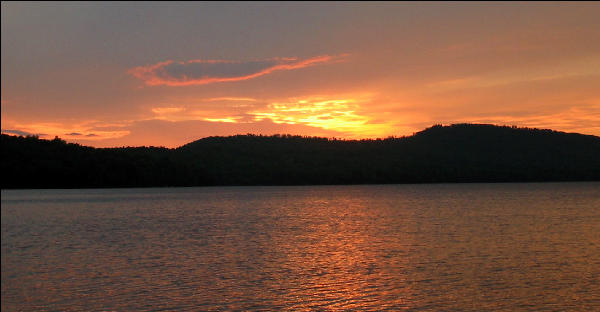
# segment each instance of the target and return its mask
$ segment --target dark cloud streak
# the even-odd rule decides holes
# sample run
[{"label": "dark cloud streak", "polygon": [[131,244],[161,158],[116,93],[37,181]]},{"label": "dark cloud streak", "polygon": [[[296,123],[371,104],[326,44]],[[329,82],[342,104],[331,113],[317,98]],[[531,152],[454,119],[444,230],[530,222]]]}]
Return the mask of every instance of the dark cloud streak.
[{"label": "dark cloud streak", "polygon": [[177,62],[170,60],[152,65],[136,67],[128,71],[128,73],[152,86],[158,85],[177,86],[201,85],[210,83],[240,81],[256,78],[276,71],[297,69],[322,64],[343,61],[347,54],[340,55],[324,55],[305,59],[293,58],[277,58],[262,60],[241,61],[219,60],[193,60],[182,62]]}]

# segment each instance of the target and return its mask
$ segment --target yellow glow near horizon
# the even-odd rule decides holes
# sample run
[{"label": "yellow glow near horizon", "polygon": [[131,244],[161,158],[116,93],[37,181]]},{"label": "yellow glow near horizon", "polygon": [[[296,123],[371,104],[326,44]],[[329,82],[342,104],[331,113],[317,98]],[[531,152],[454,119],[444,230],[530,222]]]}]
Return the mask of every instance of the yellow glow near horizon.
[{"label": "yellow glow near horizon", "polygon": [[269,105],[266,110],[260,110],[251,112],[255,120],[269,119],[276,123],[283,124],[302,124],[314,127],[348,133],[351,136],[375,136],[387,134],[390,130],[390,126],[386,124],[372,123],[370,118],[359,113],[360,107],[358,99],[326,99],[318,98],[316,99],[306,99],[284,102],[276,102]]},{"label": "yellow glow near horizon", "polygon": [[[254,99],[257,103],[253,110],[253,104],[240,108],[238,104],[225,103],[221,106],[200,109],[199,101],[189,100],[182,106],[152,107],[153,119],[175,122],[196,120],[201,121],[218,122],[232,124],[245,124],[268,120],[276,124],[307,126],[335,132],[345,137],[359,138],[364,137],[377,137],[389,135],[395,131],[392,124],[388,122],[376,122],[374,116],[367,113],[364,107],[372,104],[372,92],[352,95],[307,96],[299,98],[278,99],[269,101],[270,104]],[[226,97],[221,99],[231,99]]]},{"label": "yellow glow near horizon", "polygon": [[216,122],[235,123],[239,122],[240,117],[226,117],[222,118],[203,118],[203,120],[207,121]]}]

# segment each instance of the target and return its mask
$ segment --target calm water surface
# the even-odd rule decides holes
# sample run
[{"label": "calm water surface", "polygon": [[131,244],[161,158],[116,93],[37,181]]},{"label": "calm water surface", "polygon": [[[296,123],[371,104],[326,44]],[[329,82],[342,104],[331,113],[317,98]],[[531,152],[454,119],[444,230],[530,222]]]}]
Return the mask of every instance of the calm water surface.
[{"label": "calm water surface", "polygon": [[71,190],[2,190],[1,223],[1,273],[2,311],[109,311],[170,310],[182,311],[279,310],[305,311],[312,310],[509,311],[600,311],[600,183],[533,183],[529,184],[490,184],[188,188]]}]

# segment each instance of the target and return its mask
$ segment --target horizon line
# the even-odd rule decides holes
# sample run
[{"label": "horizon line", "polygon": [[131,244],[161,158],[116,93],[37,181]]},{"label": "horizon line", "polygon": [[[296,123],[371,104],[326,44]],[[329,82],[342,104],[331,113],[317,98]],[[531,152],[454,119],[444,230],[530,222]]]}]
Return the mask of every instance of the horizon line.
[{"label": "horizon line", "polygon": [[212,138],[227,138],[243,136],[272,137],[296,137],[308,139],[325,139],[329,141],[343,141],[348,142],[375,141],[395,139],[403,139],[412,137],[429,129],[438,127],[469,126],[488,126],[500,128],[507,128],[519,130],[527,130],[548,131],[556,133],[571,134],[600,138],[600,137],[592,134],[586,134],[574,132],[568,132],[546,128],[540,128],[512,125],[503,125],[483,123],[455,123],[447,124],[437,123],[408,135],[397,136],[391,135],[386,137],[354,139],[333,137],[326,137],[284,133],[267,134],[257,133],[241,133],[224,136],[210,136],[202,137],[181,145],[174,147],[158,146],[152,145],[130,146],[97,147],[70,142],[57,136],[52,139],[40,138],[38,134],[26,134],[26,135],[8,132],[4,131],[13,131],[8,129],[1,129],[1,134],[3,135],[26,138],[35,138],[39,140],[49,141],[58,140],[70,144],[97,149],[132,148],[153,148],[176,149],[201,140]]}]

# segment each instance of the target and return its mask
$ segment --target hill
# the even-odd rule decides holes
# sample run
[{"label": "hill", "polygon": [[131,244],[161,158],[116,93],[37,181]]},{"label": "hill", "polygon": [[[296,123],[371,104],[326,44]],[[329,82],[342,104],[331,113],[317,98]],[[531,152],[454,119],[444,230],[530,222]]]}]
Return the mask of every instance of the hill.
[{"label": "hill", "polygon": [[1,142],[2,188],[54,188],[121,187],[227,185],[276,185],[471,182],[576,181],[600,180],[600,137],[546,130],[475,124],[458,124],[449,126],[433,126],[408,137],[367,140],[344,140],[286,135],[265,136],[255,135],[244,135],[205,138],[174,149],[150,147],[96,148],[71,144],[57,138],[53,140],[2,135]]}]

